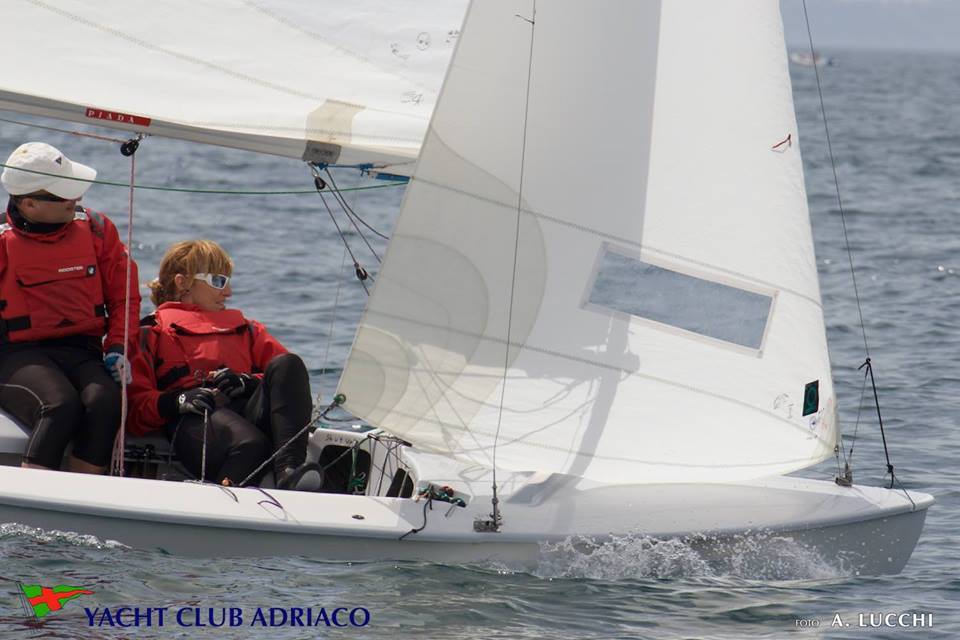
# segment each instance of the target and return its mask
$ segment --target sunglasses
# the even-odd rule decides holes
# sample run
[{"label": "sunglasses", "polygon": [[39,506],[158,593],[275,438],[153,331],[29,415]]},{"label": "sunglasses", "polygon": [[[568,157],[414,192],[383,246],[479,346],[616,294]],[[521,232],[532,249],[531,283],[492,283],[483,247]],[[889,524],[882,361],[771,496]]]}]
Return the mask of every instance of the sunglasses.
[{"label": "sunglasses", "polygon": [[227,286],[230,280],[230,276],[221,274],[200,273],[195,274],[194,278],[205,282],[213,288],[221,290]]},{"label": "sunglasses", "polygon": [[66,202],[73,199],[63,198],[52,194],[46,193],[41,194],[32,194],[20,196],[21,199],[28,198],[39,201],[51,202],[56,203],[61,203]]}]

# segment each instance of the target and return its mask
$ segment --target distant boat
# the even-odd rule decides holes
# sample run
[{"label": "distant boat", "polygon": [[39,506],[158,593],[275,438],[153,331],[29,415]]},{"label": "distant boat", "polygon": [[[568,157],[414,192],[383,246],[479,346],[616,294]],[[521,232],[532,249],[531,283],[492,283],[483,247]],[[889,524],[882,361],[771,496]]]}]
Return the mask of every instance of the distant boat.
[{"label": "distant boat", "polygon": [[[786,536],[860,574],[899,573],[912,553],[933,498],[924,493],[786,476],[836,455],[839,427],[800,153],[778,2],[756,0],[739,12],[720,2],[616,2],[598,9],[588,0],[471,2],[460,34],[440,93],[438,72],[413,87],[415,51],[436,38],[385,35],[363,56],[251,4],[220,0],[152,3],[61,1],[55,11],[23,1],[6,25],[8,68],[0,80],[0,106],[68,120],[92,117],[110,126],[302,158],[315,168],[328,162],[412,176],[392,238],[339,383],[337,403],[358,419],[315,429],[310,454],[328,470],[325,494],[158,481],[156,469],[119,478],[0,466],[0,521],[78,531],[140,547],[191,555],[304,554],[331,560],[415,559],[458,563],[490,559],[536,564],[541,543],[596,541],[630,535],[687,539],[718,554],[742,537]],[[17,465],[27,437],[11,421],[0,421],[0,464]],[[330,3],[357,12],[352,28],[376,16],[401,26],[394,0],[375,12],[376,2]],[[75,54],[90,25],[105,25],[95,45]],[[260,58],[289,46],[288,58],[269,65]],[[46,34],[43,56],[32,45],[36,33]],[[148,445],[134,464],[153,465]],[[419,0],[409,15],[429,15]],[[218,4],[216,16],[197,17]]]},{"label": "distant boat", "polygon": [[809,52],[793,52],[789,54],[790,61],[801,66],[815,66],[819,67],[826,66],[832,66],[834,63],[834,59],[829,57],[824,56],[817,52],[814,53],[812,57]]}]

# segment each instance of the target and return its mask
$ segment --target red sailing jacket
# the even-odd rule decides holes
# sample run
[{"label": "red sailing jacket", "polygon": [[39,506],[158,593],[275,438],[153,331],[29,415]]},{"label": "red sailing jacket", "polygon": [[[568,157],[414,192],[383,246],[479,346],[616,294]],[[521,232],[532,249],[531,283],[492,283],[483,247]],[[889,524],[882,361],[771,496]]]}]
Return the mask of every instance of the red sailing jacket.
[{"label": "red sailing jacket", "polygon": [[259,323],[245,318],[239,310],[206,311],[193,304],[170,302],[161,305],[144,322],[144,335],[139,352],[133,362],[134,381],[130,387],[131,417],[127,430],[136,435],[142,435],[162,427],[168,420],[159,413],[158,402],[164,393],[199,386],[213,371],[227,367],[238,373],[246,373],[261,377],[271,359],[288,351]]},{"label": "red sailing jacket", "polygon": [[[104,347],[114,350],[123,345],[124,324],[123,319],[127,252],[112,222],[100,214],[78,207],[74,219],[55,232],[44,234],[26,232],[4,221],[0,226],[0,343],[38,341],[77,335],[106,336]],[[137,266],[131,263],[130,340],[126,353],[135,351],[140,302]]]}]

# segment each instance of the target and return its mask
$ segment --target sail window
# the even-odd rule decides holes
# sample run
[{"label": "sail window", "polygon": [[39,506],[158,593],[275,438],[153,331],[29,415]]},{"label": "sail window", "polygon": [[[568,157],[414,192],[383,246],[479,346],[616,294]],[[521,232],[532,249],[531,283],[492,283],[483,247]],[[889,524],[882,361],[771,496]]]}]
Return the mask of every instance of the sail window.
[{"label": "sail window", "polygon": [[689,275],[643,261],[637,258],[617,252],[605,245],[588,298],[588,304],[646,319],[753,349],[760,349],[772,304],[772,296]]}]

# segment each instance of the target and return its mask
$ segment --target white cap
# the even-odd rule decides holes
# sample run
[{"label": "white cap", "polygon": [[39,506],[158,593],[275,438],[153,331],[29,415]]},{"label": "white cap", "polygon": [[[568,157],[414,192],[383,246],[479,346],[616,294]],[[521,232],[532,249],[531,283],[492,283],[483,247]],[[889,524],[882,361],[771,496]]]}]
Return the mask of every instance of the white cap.
[{"label": "white cap", "polygon": [[70,160],[53,146],[40,142],[30,142],[20,145],[8,158],[0,180],[5,190],[10,194],[15,196],[44,191],[63,198],[70,199],[80,198],[90,186],[98,173],[92,168]]}]

